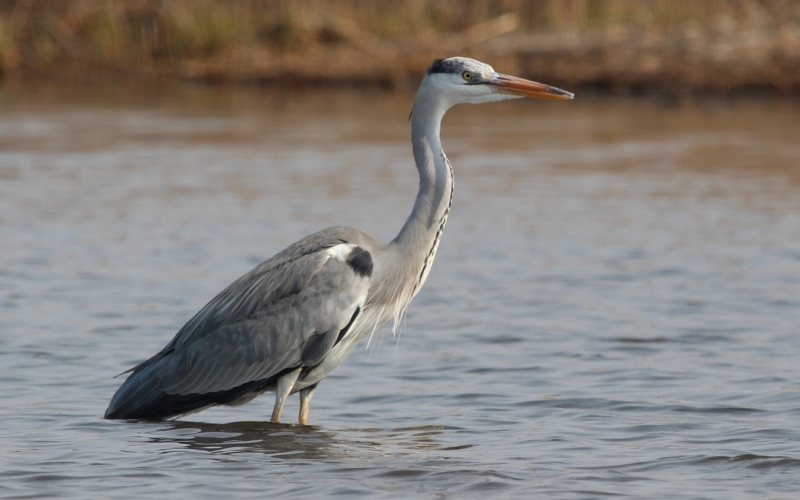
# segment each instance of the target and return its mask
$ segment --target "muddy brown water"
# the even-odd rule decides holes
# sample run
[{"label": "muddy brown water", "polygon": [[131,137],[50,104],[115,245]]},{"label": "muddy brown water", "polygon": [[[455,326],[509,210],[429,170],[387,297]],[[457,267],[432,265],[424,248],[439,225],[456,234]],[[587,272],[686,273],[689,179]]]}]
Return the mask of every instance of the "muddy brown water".
[{"label": "muddy brown water", "polygon": [[[121,380],[112,377],[160,349],[190,316],[232,280],[296,239],[328,225],[353,224],[391,240],[411,208],[417,182],[408,143],[411,94],[302,92],[184,87],[150,90],[133,87],[4,87],[0,92],[0,497],[317,497],[323,495],[386,497],[727,498],[795,498],[800,479],[800,105],[776,101],[659,102],[591,99],[554,103],[523,101],[455,109],[444,119],[443,142],[457,174],[454,206],[431,277],[413,304],[400,336],[378,335],[321,384],[311,407],[311,426],[269,424],[270,394],[242,407],[213,409],[171,423],[104,421],[101,414]],[[296,420],[297,400],[293,396],[285,417]]]}]

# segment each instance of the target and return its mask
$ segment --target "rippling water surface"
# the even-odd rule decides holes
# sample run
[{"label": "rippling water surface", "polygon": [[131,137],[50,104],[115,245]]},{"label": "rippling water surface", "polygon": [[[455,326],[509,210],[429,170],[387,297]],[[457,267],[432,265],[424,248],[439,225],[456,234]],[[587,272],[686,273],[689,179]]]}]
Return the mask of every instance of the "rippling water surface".
[{"label": "rippling water surface", "polygon": [[[417,183],[408,142],[409,95],[288,93],[182,87],[149,93],[132,87],[119,89],[4,88],[0,97],[0,497],[172,497],[368,495],[372,497],[499,496],[557,498],[793,498],[800,489],[800,107],[784,102],[659,103],[638,101],[515,102],[455,109],[444,119],[443,140],[456,172],[456,198],[437,262],[399,337],[378,335],[321,384],[311,406],[311,426],[269,424],[271,394],[240,408],[218,408],[166,423],[106,421],[100,417],[120,380],[112,377],[159,350],[191,315],[233,279],[293,241],[328,225],[357,225],[389,241],[411,209]],[[293,396],[285,417],[296,422],[297,400]]]}]

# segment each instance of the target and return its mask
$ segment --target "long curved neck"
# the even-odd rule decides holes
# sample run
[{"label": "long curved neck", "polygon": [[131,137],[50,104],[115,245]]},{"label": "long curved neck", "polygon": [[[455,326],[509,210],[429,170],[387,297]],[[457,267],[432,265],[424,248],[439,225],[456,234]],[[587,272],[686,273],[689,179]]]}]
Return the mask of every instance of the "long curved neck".
[{"label": "long curved neck", "polygon": [[[413,288],[410,293],[409,301],[424,283],[435,255],[450,208],[453,186],[453,176],[451,167],[442,150],[440,139],[440,127],[442,118],[449,106],[423,85],[416,98],[411,119],[411,137],[414,157],[419,174],[419,189],[412,212],[397,236],[389,245],[394,251],[394,255],[404,267],[407,280],[413,280]],[[405,282],[406,287],[412,283]]]}]

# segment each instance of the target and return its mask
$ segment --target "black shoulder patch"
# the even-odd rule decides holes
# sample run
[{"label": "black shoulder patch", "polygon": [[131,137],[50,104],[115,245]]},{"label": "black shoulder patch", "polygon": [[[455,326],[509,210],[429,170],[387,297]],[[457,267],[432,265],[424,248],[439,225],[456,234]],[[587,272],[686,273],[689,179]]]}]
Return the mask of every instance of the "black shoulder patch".
[{"label": "black shoulder patch", "polygon": [[346,263],[353,269],[355,273],[363,277],[370,277],[373,270],[373,261],[370,253],[362,248],[360,247],[356,247],[351,251]]}]

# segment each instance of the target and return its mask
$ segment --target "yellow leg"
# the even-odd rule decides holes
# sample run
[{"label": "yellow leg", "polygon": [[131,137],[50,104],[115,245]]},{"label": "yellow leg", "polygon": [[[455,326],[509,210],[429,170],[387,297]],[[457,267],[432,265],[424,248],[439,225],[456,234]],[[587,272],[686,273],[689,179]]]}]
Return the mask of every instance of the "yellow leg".
[{"label": "yellow leg", "polygon": [[271,422],[275,423],[279,423],[285,401],[295,384],[302,370],[303,369],[299,368],[287,374],[278,380],[276,391],[276,400],[271,419]]},{"label": "yellow leg", "polygon": [[307,425],[308,416],[310,401],[313,394],[317,386],[316,384],[300,391],[300,402],[299,423],[302,425]]}]

